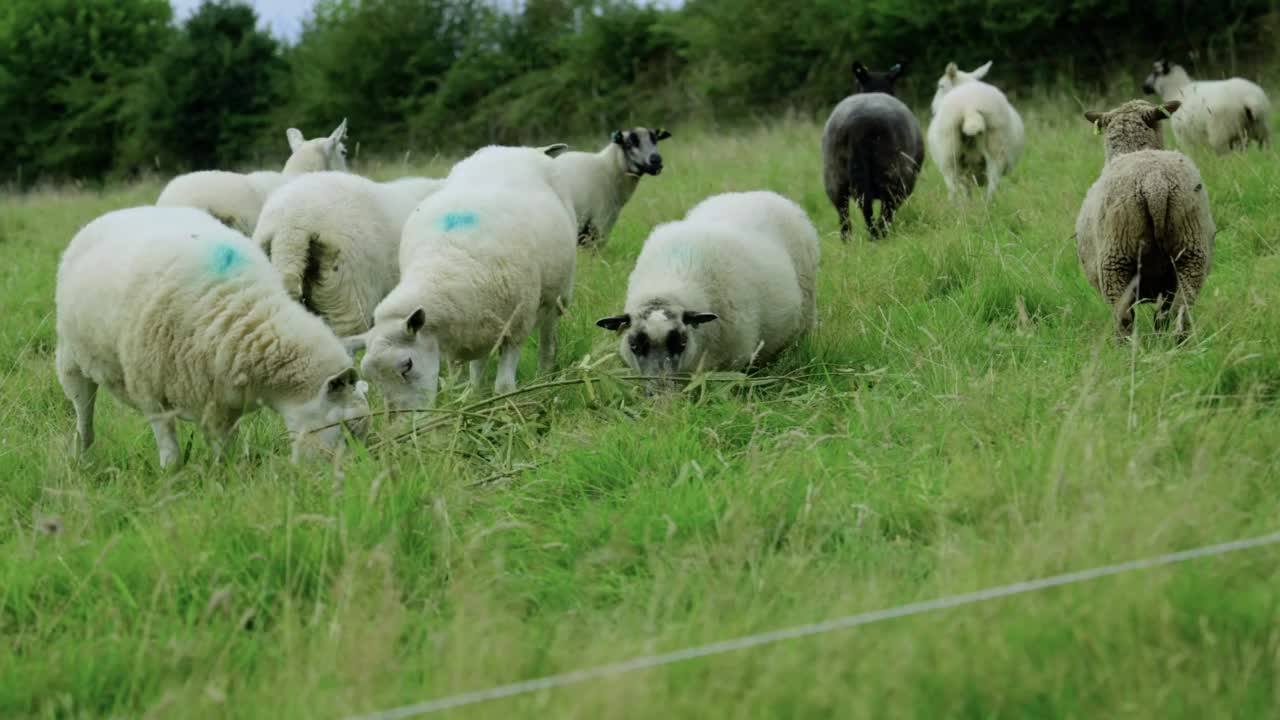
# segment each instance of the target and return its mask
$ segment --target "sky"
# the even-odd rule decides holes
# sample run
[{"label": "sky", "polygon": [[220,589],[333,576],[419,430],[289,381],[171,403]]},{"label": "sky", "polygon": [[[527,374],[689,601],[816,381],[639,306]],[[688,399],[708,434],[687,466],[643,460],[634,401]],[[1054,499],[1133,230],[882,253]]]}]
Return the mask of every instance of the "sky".
[{"label": "sky", "polygon": [[[247,0],[257,11],[261,23],[277,36],[289,40],[296,40],[300,33],[302,20],[306,15],[314,0]],[[184,19],[201,4],[201,0],[171,0],[177,18]]]}]

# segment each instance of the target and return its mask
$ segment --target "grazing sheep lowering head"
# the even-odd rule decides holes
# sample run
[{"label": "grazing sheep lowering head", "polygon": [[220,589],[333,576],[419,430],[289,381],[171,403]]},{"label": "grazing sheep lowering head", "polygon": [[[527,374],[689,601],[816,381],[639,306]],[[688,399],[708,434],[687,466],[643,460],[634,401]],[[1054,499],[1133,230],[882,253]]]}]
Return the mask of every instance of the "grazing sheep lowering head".
[{"label": "grazing sheep lowering head", "polygon": [[1152,149],[1163,149],[1163,134],[1159,123],[1173,114],[1182,104],[1177,101],[1171,101],[1158,106],[1143,100],[1131,100],[1110,111],[1090,111],[1085,113],[1085,118],[1094,125],[1098,132],[1104,135],[1105,155],[1107,162],[1117,156],[1136,151]]},{"label": "grazing sheep lowering head", "polygon": [[654,377],[695,370],[701,354],[697,329],[701,325],[719,319],[715,313],[682,310],[665,304],[655,304],[644,308],[637,315],[625,314],[600,319],[596,324],[606,330],[622,332],[621,355],[626,363],[641,374]]},{"label": "grazing sheep lowering head", "polygon": [[941,98],[957,86],[967,83],[982,80],[988,73],[994,61],[989,61],[970,72],[961,71],[956,63],[952,62],[947,65],[942,76],[938,80],[936,93],[931,103],[932,110],[936,115]]},{"label": "grazing sheep lowering head", "polygon": [[874,72],[869,70],[859,61],[854,61],[852,68],[852,72],[858,83],[858,91],[862,93],[872,93],[877,92],[895,96],[896,81],[905,73],[905,63],[897,63],[886,72]]},{"label": "grazing sheep lowering head", "polygon": [[425,308],[419,307],[398,322],[390,315],[375,319],[375,327],[363,335],[345,340],[351,350],[366,345],[367,350],[362,362],[362,372],[375,383],[386,398],[388,406],[396,410],[417,409],[434,404],[441,362],[440,343],[433,333],[424,330],[427,318]]},{"label": "grazing sheep lowering head", "polygon": [[345,142],[347,130],[347,122],[345,118],[338,127],[327,137],[306,140],[301,131],[296,128],[289,128],[285,133],[293,153],[284,168],[286,174],[329,170],[338,171],[347,171]]},{"label": "grazing sheep lowering head", "polygon": [[310,399],[297,403],[282,401],[278,406],[287,426],[295,437],[293,448],[293,462],[308,459],[322,453],[333,452],[343,441],[343,426],[349,429],[356,438],[363,438],[369,430],[369,405],[367,399],[368,384],[359,379],[355,368],[349,368],[326,380],[323,387]]},{"label": "grazing sheep lowering head", "polygon": [[637,127],[632,129],[616,131],[612,137],[612,142],[621,148],[626,159],[627,173],[638,177],[647,174],[657,176],[663,171],[663,160],[657,149],[658,142],[671,137],[671,133],[661,128],[651,130],[643,127]]}]

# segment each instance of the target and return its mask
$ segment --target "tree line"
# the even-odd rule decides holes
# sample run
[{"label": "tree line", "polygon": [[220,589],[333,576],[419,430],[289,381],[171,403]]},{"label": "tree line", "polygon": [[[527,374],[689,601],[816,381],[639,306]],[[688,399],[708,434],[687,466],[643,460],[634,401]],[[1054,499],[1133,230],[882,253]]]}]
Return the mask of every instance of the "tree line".
[{"label": "tree line", "polygon": [[207,0],[189,18],[176,22],[168,0],[5,0],[0,12],[0,179],[22,187],[41,180],[95,180],[206,168],[277,167],[286,153],[283,130],[294,125],[311,134],[325,132],[347,116],[360,152],[381,155],[455,150],[492,142],[540,142],[596,135],[603,141],[613,126],[701,121],[724,126],[785,111],[825,109],[852,90],[849,67],[856,58],[874,67],[909,63],[904,89],[909,100],[926,101],[944,64],[953,59],[968,67],[995,58],[999,84],[1007,88],[1069,86],[1081,92],[1125,73],[1143,75],[1155,57],[1192,58],[1215,70],[1273,48],[1280,0],[865,0],[688,0],[676,7],[618,0],[318,0],[295,43],[283,43],[259,27],[254,9],[235,0]]}]

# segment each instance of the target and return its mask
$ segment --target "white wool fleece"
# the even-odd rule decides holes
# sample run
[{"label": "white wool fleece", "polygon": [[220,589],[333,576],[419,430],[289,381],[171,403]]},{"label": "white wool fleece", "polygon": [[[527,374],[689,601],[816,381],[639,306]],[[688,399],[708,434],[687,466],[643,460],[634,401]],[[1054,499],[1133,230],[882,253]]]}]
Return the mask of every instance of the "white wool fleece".
[{"label": "white wool fleece", "polygon": [[941,97],[927,131],[928,153],[938,167],[953,199],[964,189],[966,193],[975,179],[985,186],[988,201],[994,196],[1001,178],[1011,172],[1020,158],[1025,140],[1025,131],[1022,119],[999,89],[984,82],[973,80],[957,86]]},{"label": "white wool fleece", "polygon": [[319,172],[296,179],[271,196],[264,207],[253,240],[268,253],[290,296],[327,321],[339,336],[362,334],[371,327],[374,309],[399,280],[399,245],[404,222],[419,202],[445,184],[441,179],[404,178],[382,184],[360,176],[338,172]]},{"label": "white wool fleece", "polygon": [[334,446],[341,441],[341,428],[311,433],[327,424],[367,416],[368,406],[342,342],[320,321],[291,300],[264,254],[246,238],[195,209],[142,207],[111,212],[86,225],[73,240],[60,261],[57,288],[57,371],[67,395],[76,405],[82,450],[92,444],[93,399],[100,384],[148,417],[160,447],[162,466],[181,460],[174,421],[179,418],[199,423],[218,453],[229,444],[237,418],[265,404],[281,413],[295,438],[295,460],[306,443]]}]

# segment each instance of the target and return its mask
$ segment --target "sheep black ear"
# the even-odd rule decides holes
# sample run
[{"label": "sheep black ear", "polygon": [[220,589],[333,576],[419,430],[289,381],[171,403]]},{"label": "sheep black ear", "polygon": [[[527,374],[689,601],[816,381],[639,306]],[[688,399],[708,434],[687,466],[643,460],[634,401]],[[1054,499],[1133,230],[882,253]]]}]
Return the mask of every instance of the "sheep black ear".
[{"label": "sheep black ear", "polygon": [[1159,108],[1162,110],[1165,117],[1169,116],[1178,111],[1181,106],[1181,102],[1175,100],[1164,104]]},{"label": "sheep black ear", "polygon": [[625,147],[625,140],[623,132],[619,130],[613,133],[611,140],[614,144],[617,144]]},{"label": "sheep black ear", "polygon": [[1100,123],[1103,117],[1104,113],[1099,111],[1088,111],[1084,113],[1084,118],[1091,123],[1096,125]]},{"label": "sheep black ear", "polygon": [[697,312],[687,311],[683,313],[682,320],[684,324],[695,327],[718,319],[717,314],[706,312]]},{"label": "sheep black ear", "polygon": [[597,321],[596,325],[604,329],[611,331],[616,331],[630,325],[631,319],[629,314],[624,314],[603,318]]},{"label": "sheep black ear", "polygon": [[564,143],[556,143],[538,148],[541,152],[551,158],[555,158],[567,151],[568,145]]},{"label": "sheep black ear", "polygon": [[889,73],[892,79],[896,80],[905,73],[906,65],[905,63],[898,63],[890,68]]},{"label": "sheep black ear", "polygon": [[862,80],[866,78],[868,74],[867,68],[859,61],[855,61],[852,66],[852,73],[857,79]]},{"label": "sheep black ear", "polygon": [[359,379],[355,369],[351,367],[329,378],[326,383],[326,391],[330,394],[338,393],[352,387],[355,387]]},{"label": "sheep black ear", "polygon": [[420,307],[410,314],[406,320],[406,330],[409,335],[415,335],[424,327],[426,318],[424,308]]},{"label": "sheep black ear", "polygon": [[1180,101],[1171,101],[1162,105],[1156,107],[1144,114],[1144,120],[1148,125],[1154,129],[1159,127],[1159,122],[1169,118],[1172,114],[1178,110],[1181,105]]},{"label": "sheep black ear", "polygon": [[659,141],[671,138],[672,134],[668,130],[661,128],[657,128],[655,137],[657,141]]}]

